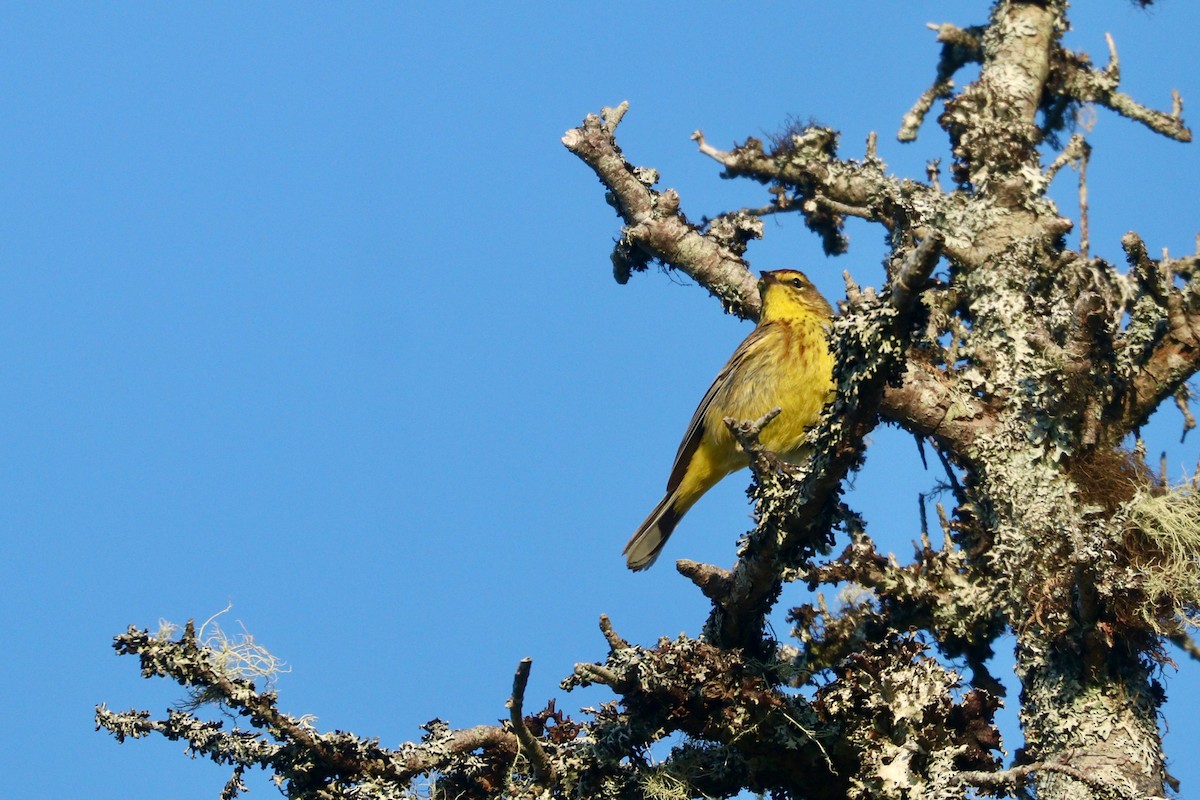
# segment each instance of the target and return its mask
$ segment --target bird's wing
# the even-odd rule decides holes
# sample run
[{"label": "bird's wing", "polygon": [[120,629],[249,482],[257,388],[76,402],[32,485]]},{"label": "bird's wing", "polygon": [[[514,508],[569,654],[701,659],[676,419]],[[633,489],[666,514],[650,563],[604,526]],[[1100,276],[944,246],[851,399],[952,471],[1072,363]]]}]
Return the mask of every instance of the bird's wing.
[{"label": "bird's wing", "polygon": [[673,492],[680,485],[689,464],[704,436],[704,421],[714,399],[748,357],[753,352],[768,330],[770,322],[756,327],[738,347],[720,371],[699,404],[691,420],[678,450],[667,484],[667,494]]}]

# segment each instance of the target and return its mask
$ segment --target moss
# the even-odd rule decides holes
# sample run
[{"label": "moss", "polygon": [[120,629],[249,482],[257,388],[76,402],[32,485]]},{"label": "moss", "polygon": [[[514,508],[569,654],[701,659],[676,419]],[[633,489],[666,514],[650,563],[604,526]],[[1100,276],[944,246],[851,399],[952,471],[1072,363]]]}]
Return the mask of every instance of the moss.
[{"label": "moss", "polygon": [[1194,626],[1200,626],[1200,491],[1195,484],[1191,483],[1160,493],[1141,491],[1129,506],[1130,535],[1127,540],[1128,556],[1138,575],[1151,609],[1169,618],[1152,620],[1158,633],[1171,633],[1173,618]]}]

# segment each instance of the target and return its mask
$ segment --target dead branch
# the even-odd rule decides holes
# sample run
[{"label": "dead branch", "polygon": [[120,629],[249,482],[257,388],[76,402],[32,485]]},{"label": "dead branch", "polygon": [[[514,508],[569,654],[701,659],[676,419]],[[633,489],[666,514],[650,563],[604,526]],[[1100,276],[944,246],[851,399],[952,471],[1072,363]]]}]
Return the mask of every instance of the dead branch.
[{"label": "dead branch", "polygon": [[[1167,397],[1174,396],[1191,376],[1200,370],[1200,304],[1196,299],[1200,291],[1200,276],[1195,269],[1200,258],[1151,260],[1144,243],[1136,233],[1130,232],[1122,240],[1130,267],[1130,274],[1141,295],[1151,299],[1157,312],[1151,315],[1145,302],[1138,306],[1118,345],[1127,350],[1135,349],[1137,341],[1145,343],[1128,361],[1127,372],[1123,377],[1125,390],[1117,399],[1115,422],[1118,430],[1129,430],[1140,425]],[[1173,282],[1176,276],[1186,276],[1187,284],[1175,289]]]},{"label": "dead branch", "polygon": [[[835,154],[836,137],[832,131],[822,128],[809,128],[793,134],[770,153],[764,150],[762,142],[753,138],[727,152],[711,146],[699,130],[692,135],[701,152],[723,165],[726,177],[742,176],[789,187],[799,197],[827,207],[833,206],[848,213],[881,222],[891,231],[902,222],[896,215],[900,208],[927,207],[932,211],[945,208],[935,189],[910,182],[902,183],[884,174],[883,164],[876,159],[868,159],[861,163],[836,159]],[[805,216],[811,216],[815,209],[807,208]]]},{"label": "dead branch", "polygon": [[759,307],[757,284],[743,257],[746,241],[761,235],[761,221],[749,213],[742,215],[738,224],[723,226],[718,234],[706,234],[688,220],[680,209],[680,199],[673,189],[661,193],[652,188],[658,177],[656,171],[632,166],[624,157],[615,140],[615,129],[628,108],[627,101],[615,109],[605,109],[601,116],[589,114],[581,126],[568,131],[562,138],[563,144],[592,168],[610,193],[610,201],[626,225],[613,255],[614,271],[618,281],[624,283],[632,271],[643,269],[651,259],[658,259],[688,274],[715,295],[728,311],[745,318],[756,318]]},{"label": "dead branch", "polygon": [[525,722],[523,715],[524,692],[527,685],[533,659],[527,657],[521,660],[514,676],[512,694],[506,705],[510,712],[510,721],[521,748],[532,765],[534,781],[544,787],[555,782],[555,771],[541,743],[530,731]]},{"label": "dead branch", "polygon": [[191,713],[169,710],[167,719],[151,720],[149,711],[112,712],[102,706],[96,709],[96,727],[109,730],[120,741],[127,737],[139,738],[155,731],[171,740],[187,741],[189,750],[217,762],[259,766],[273,771],[288,784],[293,797],[317,797],[335,778],[343,784],[365,781],[382,781],[402,787],[419,775],[444,768],[463,755],[484,747],[509,760],[516,755],[518,741],[512,732],[490,725],[454,731],[435,721],[425,727],[431,732],[425,743],[390,751],[373,742],[342,732],[319,733],[300,720],[278,710],[274,693],[256,691],[249,681],[229,677],[216,666],[196,638],[194,625],[189,621],[179,641],[151,635],[148,631],[131,628],[114,642],[119,654],[138,655],[145,675],[167,677],[194,689],[202,689],[253,724],[260,731],[224,730],[221,722],[204,721]]},{"label": "dead branch", "polygon": [[897,137],[902,142],[915,141],[919,129],[924,119],[936,100],[952,97],[954,85],[952,78],[956,72],[968,63],[980,63],[983,57],[980,39],[984,30],[979,27],[961,28],[949,23],[939,25],[930,23],[927,27],[938,32],[937,40],[943,44],[934,82],[921,96],[904,116]]},{"label": "dead branch", "polygon": [[1120,67],[1115,44],[1111,36],[1106,36],[1109,52],[1109,65],[1101,71],[1093,68],[1087,55],[1077,54],[1063,48],[1057,49],[1054,55],[1055,76],[1065,94],[1078,101],[1096,103],[1169,138],[1182,142],[1190,142],[1193,136],[1182,120],[1182,102],[1176,90],[1172,94],[1172,111],[1166,112],[1152,110],[1119,91]]},{"label": "dead branch", "polygon": [[605,614],[601,614],[599,625],[602,632],[609,645],[611,652],[615,652],[629,647],[629,643],[616,632],[612,625],[610,618]]}]

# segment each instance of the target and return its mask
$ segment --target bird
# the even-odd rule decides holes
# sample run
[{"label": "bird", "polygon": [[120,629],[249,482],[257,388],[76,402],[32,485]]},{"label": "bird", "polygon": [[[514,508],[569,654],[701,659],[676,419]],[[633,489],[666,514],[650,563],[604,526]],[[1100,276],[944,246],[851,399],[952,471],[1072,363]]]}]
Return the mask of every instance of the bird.
[{"label": "bird", "polygon": [[629,570],[641,571],[653,565],[683,515],[710,489],[728,475],[749,465],[749,458],[724,424],[724,419],[755,420],[777,407],[781,412],[763,428],[759,440],[765,449],[791,461],[802,455],[806,430],[816,422],[823,407],[833,395],[833,357],[828,348],[827,332],[833,316],[833,309],[803,272],[785,269],[763,272],[758,287],[762,303],[759,322],[720,371],[695,411],[677,452],[663,498],[628,541],[623,550]]}]

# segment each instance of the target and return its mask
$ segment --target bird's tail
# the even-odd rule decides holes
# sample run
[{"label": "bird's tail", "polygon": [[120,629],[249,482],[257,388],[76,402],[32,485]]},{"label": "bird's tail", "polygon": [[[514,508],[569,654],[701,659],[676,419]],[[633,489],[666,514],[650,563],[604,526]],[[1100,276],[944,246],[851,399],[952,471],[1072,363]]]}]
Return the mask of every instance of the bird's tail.
[{"label": "bird's tail", "polygon": [[679,496],[677,491],[668,494],[662,499],[626,544],[623,551],[626,556],[629,569],[636,571],[644,570],[654,563],[683,514],[683,510],[677,509]]}]

